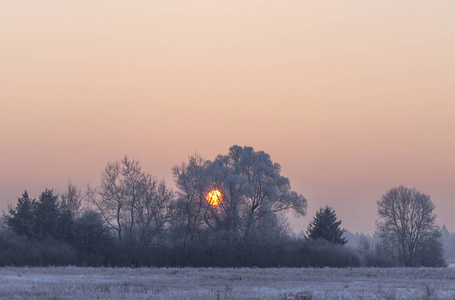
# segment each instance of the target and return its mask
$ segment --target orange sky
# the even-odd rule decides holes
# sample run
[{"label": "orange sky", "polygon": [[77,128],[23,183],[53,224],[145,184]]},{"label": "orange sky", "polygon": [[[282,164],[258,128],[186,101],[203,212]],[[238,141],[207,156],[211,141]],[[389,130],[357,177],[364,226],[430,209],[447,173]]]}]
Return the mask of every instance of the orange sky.
[{"label": "orange sky", "polygon": [[318,208],[324,204],[332,205],[348,230],[373,233],[376,216],[376,202],[388,188],[401,184],[408,185],[430,194],[437,207],[438,222],[455,231],[455,59],[455,1],[380,1],[356,0],[337,3],[330,1],[120,1],[2,0],[0,15],[0,209],[15,202],[25,188],[36,197],[46,186],[62,191],[69,179],[83,189],[88,182],[96,186],[106,162],[119,159],[126,154],[141,161],[144,169],[171,183],[171,167],[185,160],[187,155],[196,151],[211,160],[219,153],[225,154],[232,144],[248,145],[271,154],[273,160],[281,164],[283,175],[289,177],[293,188],[309,200],[309,213],[307,217],[291,221],[295,231],[304,230]]}]

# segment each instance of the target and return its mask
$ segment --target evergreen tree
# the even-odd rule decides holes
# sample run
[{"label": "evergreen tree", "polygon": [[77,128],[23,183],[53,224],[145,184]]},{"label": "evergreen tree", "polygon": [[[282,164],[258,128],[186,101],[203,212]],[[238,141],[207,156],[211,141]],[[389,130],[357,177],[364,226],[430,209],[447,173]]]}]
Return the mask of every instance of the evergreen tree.
[{"label": "evergreen tree", "polygon": [[21,198],[17,198],[19,199],[15,208],[10,208],[8,213],[5,217],[6,225],[15,232],[20,235],[24,235],[30,238],[33,236],[33,233],[35,221],[35,199],[30,199],[27,191],[24,191]]},{"label": "evergreen tree", "polygon": [[37,201],[35,207],[36,222],[35,223],[35,232],[41,237],[52,237],[57,238],[58,234],[58,223],[60,215],[58,197],[57,195],[54,195],[53,190],[46,189],[44,192],[42,192]]},{"label": "evergreen tree", "polygon": [[73,232],[74,218],[73,220],[71,209],[66,202],[62,201],[63,202],[59,203],[58,210],[59,208],[57,223],[56,236],[55,236],[57,239],[69,242],[72,241],[74,233]]},{"label": "evergreen tree", "polygon": [[347,243],[347,240],[343,237],[343,233],[347,230],[340,228],[341,220],[337,219],[335,211],[331,207],[327,206],[324,208],[320,208],[316,215],[311,222],[308,227],[307,232],[308,237],[312,239],[317,239],[321,238],[335,244],[339,244],[343,245]]},{"label": "evergreen tree", "polygon": [[58,195],[54,195],[53,190],[46,189],[39,197],[38,200],[32,199],[31,200],[26,190],[18,200],[16,207],[9,209],[8,213],[5,217],[5,223],[11,230],[20,235],[24,235],[30,238],[42,238],[49,237],[68,242],[72,240],[73,236],[73,220],[70,209],[65,201],[59,202]]}]

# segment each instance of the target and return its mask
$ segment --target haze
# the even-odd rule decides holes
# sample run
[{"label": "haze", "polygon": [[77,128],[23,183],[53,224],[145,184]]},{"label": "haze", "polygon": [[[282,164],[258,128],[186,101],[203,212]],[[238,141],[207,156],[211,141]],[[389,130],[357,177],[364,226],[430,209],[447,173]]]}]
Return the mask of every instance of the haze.
[{"label": "haze", "polygon": [[376,202],[387,189],[400,184],[415,187],[431,196],[436,206],[437,223],[455,232],[455,167],[455,96],[455,25],[453,1],[342,1],[205,1],[38,1],[2,0],[0,12],[0,207],[6,209],[8,203],[15,203],[25,188],[35,197],[48,186],[62,192],[69,180],[82,189],[88,184],[96,185],[107,162],[122,158],[125,154],[140,160],[144,169],[172,183],[171,167],[187,159],[188,154],[198,152],[208,159],[227,152],[231,145],[247,145],[269,153],[282,167],[282,174],[290,178],[293,189],[308,198],[309,208],[307,217],[291,220],[294,231],[304,230],[318,208],[326,203],[335,209],[344,226],[351,231],[373,233],[377,209]]}]

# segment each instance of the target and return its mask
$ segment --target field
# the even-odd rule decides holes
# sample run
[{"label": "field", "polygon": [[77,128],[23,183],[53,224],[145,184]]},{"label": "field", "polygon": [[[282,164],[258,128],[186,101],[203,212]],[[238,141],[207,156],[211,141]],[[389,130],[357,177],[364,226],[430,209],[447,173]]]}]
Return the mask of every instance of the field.
[{"label": "field", "polygon": [[416,269],[395,268],[389,269],[362,268],[358,269],[287,269],[283,268],[267,269],[245,268],[240,269],[192,268],[136,268],[88,268],[70,267],[26,268],[7,267],[0,269],[0,299],[7,299],[455,299],[455,268],[435,269],[422,268]]}]

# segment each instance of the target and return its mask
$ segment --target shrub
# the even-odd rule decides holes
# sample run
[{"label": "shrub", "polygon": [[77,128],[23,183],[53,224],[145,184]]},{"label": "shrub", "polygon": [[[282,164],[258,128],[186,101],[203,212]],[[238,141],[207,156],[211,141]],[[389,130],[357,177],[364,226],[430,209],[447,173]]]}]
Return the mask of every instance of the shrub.
[{"label": "shrub", "polygon": [[12,232],[3,232],[0,236],[0,266],[51,266],[72,265],[76,264],[77,260],[76,250],[70,245],[50,238],[43,240],[31,240],[24,236],[20,236]]}]

